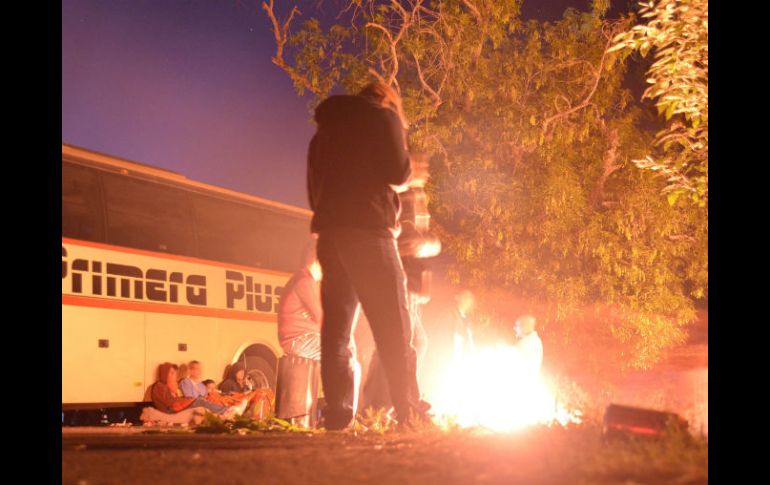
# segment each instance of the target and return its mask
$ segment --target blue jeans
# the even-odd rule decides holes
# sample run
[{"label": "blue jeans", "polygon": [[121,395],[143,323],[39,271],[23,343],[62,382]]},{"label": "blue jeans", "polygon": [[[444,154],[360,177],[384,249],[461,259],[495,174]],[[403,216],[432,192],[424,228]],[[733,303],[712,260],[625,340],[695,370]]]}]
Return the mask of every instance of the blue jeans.
[{"label": "blue jeans", "polygon": [[[371,359],[367,376],[367,380],[363,388],[363,395],[361,399],[360,409],[366,409],[367,407],[380,408],[384,407],[387,408],[392,405],[388,389],[387,379],[378,353],[375,349]],[[420,296],[413,293],[408,294],[412,324],[412,346],[415,348],[416,354],[417,369],[419,370],[425,355],[427,348],[427,335],[422,324],[420,304],[418,301]]]},{"label": "blue jeans", "polygon": [[317,246],[318,257],[322,268],[321,297],[324,317],[321,332],[321,373],[327,408],[325,415],[327,429],[338,429],[347,426],[354,417],[353,403],[357,401],[355,394],[351,333],[360,306],[366,314],[386,376],[397,419],[406,420],[412,410],[418,410],[419,392],[416,369],[416,353],[412,343],[412,328],[407,301],[406,280],[395,240],[360,229],[348,228],[334,228],[320,232]]},{"label": "blue jeans", "polygon": [[201,397],[197,397],[193,403],[187,408],[203,407],[212,412],[217,414],[221,414],[228,410],[227,406],[222,405],[211,402]]}]

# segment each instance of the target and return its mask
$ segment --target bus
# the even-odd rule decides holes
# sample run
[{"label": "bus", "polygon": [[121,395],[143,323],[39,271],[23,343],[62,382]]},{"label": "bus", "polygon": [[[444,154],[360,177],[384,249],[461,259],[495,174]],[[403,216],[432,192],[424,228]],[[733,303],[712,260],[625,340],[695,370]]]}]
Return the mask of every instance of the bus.
[{"label": "bus", "polygon": [[275,388],[278,357],[282,354],[277,337],[277,307],[283,285],[300,266],[303,249],[311,242],[309,210],[191,180],[178,173],[62,143],[62,398],[63,420],[65,410],[138,407],[148,400],[150,386],[156,381],[158,364],[169,361],[178,365],[194,360],[202,362],[206,377],[221,382],[225,367],[241,361],[255,385]]}]

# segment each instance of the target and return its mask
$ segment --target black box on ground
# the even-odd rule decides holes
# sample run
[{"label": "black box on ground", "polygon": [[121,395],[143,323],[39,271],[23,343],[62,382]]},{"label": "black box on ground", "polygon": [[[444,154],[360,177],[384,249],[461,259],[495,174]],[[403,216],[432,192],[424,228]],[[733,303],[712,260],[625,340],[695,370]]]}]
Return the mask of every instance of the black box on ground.
[{"label": "black box on ground", "polygon": [[688,427],[688,422],[676,413],[614,404],[610,404],[605,411],[603,426],[603,431],[605,438],[626,438],[631,436],[652,438],[659,437],[667,430],[672,429],[687,433]]}]

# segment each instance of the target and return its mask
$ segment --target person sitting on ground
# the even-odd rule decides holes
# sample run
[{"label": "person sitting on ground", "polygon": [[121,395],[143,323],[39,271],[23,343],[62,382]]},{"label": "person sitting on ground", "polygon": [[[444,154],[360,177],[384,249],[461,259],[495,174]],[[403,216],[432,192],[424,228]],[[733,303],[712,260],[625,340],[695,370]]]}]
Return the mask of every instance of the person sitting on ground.
[{"label": "person sitting on ground", "polygon": [[246,415],[258,418],[263,418],[268,416],[272,411],[276,397],[270,388],[262,388],[254,389],[250,380],[246,378],[245,367],[241,363],[236,363],[231,366],[227,375],[227,379],[219,385],[219,394],[209,394],[209,399],[215,402],[229,403],[232,398],[239,400],[244,399],[248,400]]},{"label": "person sitting on ground", "polygon": [[219,389],[223,395],[227,395],[237,393],[249,393],[252,389],[251,383],[246,378],[246,374],[244,365],[240,363],[234,363],[230,368],[227,374],[227,378],[219,385]]},{"label": "person sitting on ground", "polygon": [[247,396],[244,394],[239,393],[230,395],[223,395],[221,391],[218,389],[215,380],[207,379],[202,382],[206,389],[206,399],[212,402],[223,405],[228,406],[236,404],[242,401]]},{"label": "person sitting on ground", "polygon": [[167,362],[159,365],[158,376],[158,380],[152,387],[151,395],[154,406],[161,412],[172,414],[193,407],[202,407],[211,412],[229,417],[234,415],[243,413],[245,406],[249,403],[245,402],[240,406],[234,406],[228,407],[221,404],[214,403],[203,398],[186,397],[182,395],[178,385],[177,379],[178,365]]},{"label": "person sitting on ground", "polygon": [[205,385],[201,381],[202,371],[202,367],[199,361],[195,360],[188,363],[188,376],[180,381],[179,382],[179,387],[185,397],[204,398],[207,396],[208,392]]},{"label": "person sitting on ground", "polygon": [[207,379],[203,381],[202,382],[207,392],[207,396],[221,394],[221,393],[217,387],[216,382],[211,379]]}]

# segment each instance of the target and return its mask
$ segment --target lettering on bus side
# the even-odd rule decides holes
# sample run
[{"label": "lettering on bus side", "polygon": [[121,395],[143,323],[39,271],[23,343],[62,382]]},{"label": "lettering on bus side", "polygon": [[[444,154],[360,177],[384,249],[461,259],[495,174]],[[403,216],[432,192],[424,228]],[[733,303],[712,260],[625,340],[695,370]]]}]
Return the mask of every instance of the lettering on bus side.
[{"label": "lettering on bus side", "polygon": [[138,300],[146,300],[164,303],[178,303],[180,298],[180,288],[184,286],[184,298],[190,305],[207,306],[206,276],[192,274],[185,276],[180,272],[168,272],[161,269],[151,268],[144,272],[139,268],[134,266],[79,258],[69,263],[67,259],[68,254],[66,248],[62,247],[62,278],[71,277],[71,292],[77,294],[85,294],[84,282],[90,280],[90,294],[94,296],[104,296],[128,298]]},{"label": "lettering on bus side", "polygon": [[236,309],[236,303],[240,307],[239,310],[266,312],[277,312],[280,295],[283,289],[282,287],[259,283],[255,282],[253,276],[246,276],[240,272],[229,269],[226,273],[226,303],[228,309]]}]

